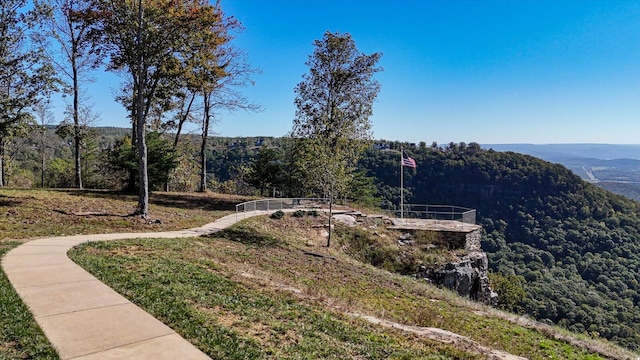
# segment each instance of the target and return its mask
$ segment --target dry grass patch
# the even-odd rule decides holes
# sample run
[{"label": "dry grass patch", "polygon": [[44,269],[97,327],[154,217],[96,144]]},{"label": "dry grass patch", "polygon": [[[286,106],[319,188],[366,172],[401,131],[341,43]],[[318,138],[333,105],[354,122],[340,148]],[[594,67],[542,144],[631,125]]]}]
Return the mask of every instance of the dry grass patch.
[{"label": "dry grass patch", "polygon": [[[296,284],[293,280],[264,268],[254,267],[255,271],[241,271],[250,267],[251,258],[255,258],[255,252],[265,248],[250,240],[247,245],[209,238],[199,238],[192,241],[159,239],[137,240],[115,243],[99,243],[90,245],[103,254],[99,257],[79,249],[72,252],[74,259],[100,276],[107,283],[169,325],[213,358],[336,359],[350,358],[477,359],[481,357],[458,350],[454,347],[430,341],[408,341],[406,335],[393,329],[384,329],[344,314],[316,299],[303,299],[287,284]],[[282,245],[265,245],[269,250],[282,249]],[[128,251],[114,251],[124,245]],[[290,260],[295,258],[296,254],[289,254]],[[287,283],[278,283],[284,278]]]},{"label": "dry grass patch", "polygon": [[4,239],[25,239],[34,237],[123,232],[148,232],[183,229],[201,226],[235,210],[235,204],[246,201],[247,197],[238,197],[207,193],[202,194],[182,193],[152,193],[150,197],[150,214],[153,221],[145,221],[136,216],[129,216],[135,211],[137,204],[137,196],[113,192],[70,190],[22,190],[0,189],[0,241]]}]

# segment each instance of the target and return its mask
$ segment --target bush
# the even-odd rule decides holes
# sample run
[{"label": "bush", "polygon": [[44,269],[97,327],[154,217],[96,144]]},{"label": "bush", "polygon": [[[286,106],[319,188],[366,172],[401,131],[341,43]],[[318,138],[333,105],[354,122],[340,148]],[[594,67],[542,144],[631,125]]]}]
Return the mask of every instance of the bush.
[{"label": "bush", "polygon": [[296,210],[292,215],[293,217],[300,218],[304,217],[306,214],[307,213],[303,210]]},{"label": "bush", "polygon": [[524,286],[526,280],[521,276],[509,274],[505,275],[493,272],[488,273],[490,287],[499,295],[498,306],[505,310],[518,313],[522,311],[522,304],[527,295]]},{"label": "bush", "polygon": [[275,219],[282,219],[284,216],[285,215],[283,211],[282,210],[278,210],[270,215],[270,218]]}]

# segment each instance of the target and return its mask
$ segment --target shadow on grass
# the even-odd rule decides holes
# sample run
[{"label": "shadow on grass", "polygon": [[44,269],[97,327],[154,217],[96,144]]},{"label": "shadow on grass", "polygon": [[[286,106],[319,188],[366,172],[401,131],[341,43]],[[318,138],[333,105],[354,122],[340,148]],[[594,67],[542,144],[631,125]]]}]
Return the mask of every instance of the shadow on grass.
[{"label": "shadow on grass", "polygon": [[[171,193],[150,193],[150,204],[167,207],[190,209],[198,209],[208,211],[235,211],[235,205],[248,199],[234,198],[231,197],[227,199],[214,197],[201,194]],[[83,190],[65,190],[68,194],[78,196],[99,198],[112,199],[124,199],[133,201],[137,201],[137,195],[131,193],[119,191]]]},{"label": "shadow on grass", "polygon": [[235,211],[235,205],[244,201],[242,200],[230,198],[231,199],[224,199],[209,197],[198,194],[182,194],[161,193],[157,194],[153,194],[150,198],[150,202],[156,205],[179,208],[198,209],[209,211]]},{"label": "shadow on grass", "polygon": [[120,199],[133,200],[137,199],[136,194],[123,191],[109,190],[99,190],[93,189],[89,190],[83,189],[47,189],[47,191],[67,193],[69,195],[77,196],[98,198],[113,199]]},{"label": "shadow on grass", "polygon": [[13,207],[21,205],[24,202],[20,200],[10,199],[12,198],[4,199],[0,194],[0,207]]},{"label": "shadow on grass", "polygon": [[268,247],[276,246],[281,244],[281,241],[272,236],[261,234],[259,232],[252,228],[240,226],[233,226],[233,227],[223,230],[217,233],[206,236],[208,238],[223,238],[231,241],[253,246]]}]

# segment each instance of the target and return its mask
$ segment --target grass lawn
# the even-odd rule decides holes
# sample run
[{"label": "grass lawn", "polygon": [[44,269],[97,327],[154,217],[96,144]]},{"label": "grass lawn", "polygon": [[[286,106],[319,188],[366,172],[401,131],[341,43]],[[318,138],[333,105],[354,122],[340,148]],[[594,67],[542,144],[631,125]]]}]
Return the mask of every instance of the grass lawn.
[{"label": "grass lawn", "polygon": [[[12,287],[4,272],[0,271],[0,359],[58,359],[58,355],[40,329],[32,315]],[[0,258],[12,248],[21,244],[16,242],[0,242]]]},{"label": "grass lawn", "polygon": [[201,226],[236,210],[235,204],[249,200],[245,197],[206,194],[182,193],[151,193],[149,210],[152,221],[145,221],[136,216],[129,216],[137,207],[137,196],[111,192],[69,190],[65,191],[45,190],[22,190],[0,189],[0,240],[7,239],[13,240],[37,237],[126,232],[147,232],[184,229]]},{"label": "grass lawn", "polygon": [[[49,236],[125,232],[147,232],[180,229],[201,226],[234,211],[234,204],[247,200],[246,198],[207,194],[154,193],[150,198],[150,213],[154,220],[161,220],[150,223],[137,217],[127,216],[136,209],[137,200],[135,196],[116,193],[72,190],[66,191],[0,189],[0,258],[8,251],[30,238]],[[13,289],[4,272],[0,270],[0,359],[55,359],[59,357],[46,339],[31,314]]]},{"label": "grass lawn", "polygon": [[[601,359],[600,355],[563,341],[540,329],[520,326],[505,320],[492,309],[463,300],[452,294],[408,277],[393,274],[361,263],[343,253],[338,242],[329,250],[320,246],[324,240],[310,218],[277,220],[261,217],[246,220],[221,233],[193,239],[149,239],[87,244],[71,251],[72,258],[121,293],[170,326],[213,358],[281,358],[460,359],[486,358],[481,348],[497,349],[532,359]],[[416,334],[374,325],[354,314],[364,314],[407,325],[445,329],[471,339],[444,344]],[[322,253],[330,257],[311,256],[304,251]],[[615,356],[630,354],[620,350]]]}]

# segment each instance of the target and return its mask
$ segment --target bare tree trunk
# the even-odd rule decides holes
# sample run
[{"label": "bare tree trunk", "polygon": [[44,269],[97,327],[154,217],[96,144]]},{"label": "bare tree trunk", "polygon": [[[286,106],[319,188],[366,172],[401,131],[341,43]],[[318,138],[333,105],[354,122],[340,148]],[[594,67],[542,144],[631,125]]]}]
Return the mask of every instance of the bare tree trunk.
[{"label": "bare tree trunk", "polygon": [[207,172],[206,161],[206,149],[208,134],[210,119],[210,94],[204,94],[204,112],[202,134],[202,139],[200,155],[201,170],[199,191],[202,192],[206,191],[206,176]]},{"label": "bare tree trunk", "polygon": [[174,142],[173,147],[176,148],[178,144],[180,135],[184,124],[188,118],[191,108],[196,96],[196,95],[195,91],[192,95],[186,110],[182,117],[179,120],[178,126],[174,140]]},{"label": "bare tree trunk", "polygon": [[206,148],[206,141],[207,134],[203,134],[200,155],[201,170],[200,177],[199,192],[205,192],[207,189],[206,179],[207,175],[206,156],[205,152]]},{"label": "bare tree trunk", "polygon": [[144,98],[140,97],[137,105],[139,113],[138,114],[137,124],[136,128],[138,137],[137,144],[139,159],[138,179],[139,183],[139,195],[138,208],[139,214],[144,220],[149,218],[148,208],[149,198],[148,185],[148,175],[147,171],[148,165],[146,140],[145,135],[145,122],[142,114],[142,110]]},{"label": "bare tree trunk", "polygon": [[74,154],[75,166],[75,186],[79,189],[83,189],[82,175],[81,166],[81,144],[79,132],[78,125],[75,125],[74,133],[74,144],[75,150]]},{"label": "bare tree trunk", "polygon": [[[74,140],[75,180],[75,186],[79,189],[83,189],[81,165],[81,140],[79,114],[79,95],[78,72],[76,64],[76,60],[75,55],[71,57],[73,76],[73,109],[74,131]],[[72,45],[73,49],[73,54],[77,54],[77,45],[74,40]]]},{"label": "bare tree trunk", "polygon": [[[135,107],[132,111],[131,117],[132,121],[132,130],[131,128],[132,135],[131,139],[132,145],[133,150],[134,148],[134,153],[137,153],[137,126],[136,128],[137,121],[137,117]],[[135,191],[136,185],[136,174],[134,169],[129,171],[129,176],[126,187],[126,191],[131,192]],[[137,86],[134,86],[133,92],[135,93],[137,90]]]},{"label": "bare tree trunk", "polygon": [[41,144],[40,142],[41,148],[41,188],[45,188],[45,155],[44,138],[45,134],[41,131]]},{"label": "bare tree trunk", "polygon": [[41,188],[45,188],[45,157],[43,152],[42,157],[42,161],[41,168],[42,166],[41,173]]},{"label": "bare tree trunk", "polygon": [[5,142],[4,138],[0,138],[0,187],[4,187],[6,183],[5,180],[5,164],[4,160],[5,150]]},{"label": "bare tree trunk", "polygon": [[[189,116],[190,111],[196,96],[196,92],[192,93],[191,98],[187,107],[187,108],[180,118],[178,123],[178,127],[174,138],[173,148],[176,149],[179,142],[179,138],[181,134],[182,129]],[[166,184],[165,182],[165,191],[169,193],[169,184],[168,180]]]},{"label": "bare tree trunk", "polygon": [[332,235],[332,218],[333,214],[332,210],[333,200],[333,194],[332,194],[329,201],[329,229],[328,233],[329,233],[327,241],[327,247],[330,247]]},{"label": "bare tree trunk", "polygon": [[144,219],[149,219],[148,207],[149,199],[147,166],[148,168],[147,150],[145,132],[145,103],[144,101],[146,93],[145,82],[146,84],[146,68],[144,64],[144,60],[141,49],[143,26],[142,22],[143,18],[142,1],[138,0],[138,19],[137,48],[137,64],[135,76],[137,80],[136,107],[136,129],[139,164],[138,174],[139,182],[139,188],[138,211],[139,215]]}]

